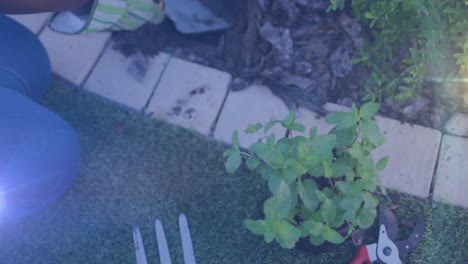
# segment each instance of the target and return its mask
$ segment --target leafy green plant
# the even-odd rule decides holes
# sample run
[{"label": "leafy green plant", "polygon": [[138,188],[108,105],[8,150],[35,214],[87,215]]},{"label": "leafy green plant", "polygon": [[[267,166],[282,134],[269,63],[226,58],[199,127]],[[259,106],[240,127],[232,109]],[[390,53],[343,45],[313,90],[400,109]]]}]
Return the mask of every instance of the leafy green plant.
[{"label": "leafy green plant", "polygon": [[[367,97],[362,100],[380,101],[386,96],[395,96],[398,100],[416,96],[421,91],[426,80],[445,81],[453,81],[458,75],[462,77],[467,74],[468,56],[468,1],[460,0],[429,1],[425,0],[375,0],[371,1],[353,0],[351,6],[353,15],[357,20],[368,24],[372,31],[372,40],[366,43],[365,47],[353,62],[362,63],[371,69],[372,74],[366,87]],[[329,10],[343,9],[345,5],[345,0],[330,0]]]},{"label": "leafy green plant", "polygon": [[[299,239],[307,237],[313,245],[320,245],[326,241],[337,244],[344,242],[355,228],[369,228],[374,222],[378,200],[374,195],[379,181],[379,171],[384,169],[388,161],[388,156],[375,163],[371,153],[375,148],[384,143],[384,137],[372,117],[378,111],[380,104],[371,102],[364,104],[359,110],[354,104],[349,112],[332,112],[325,117],[327,123],[335,125],[328,134],[318,135],[314,127],[306,135],[304,124],[296,122],[294,111],[283,120],[273,120],[264,125],[258,123],[245,128],[246,133],[262,132],[266,134],[244,151],[240,149],[237,130],[232,134],[232,146],[225,151],[224,155],[227,159],[225,165],[228,172],[233,173],[244,163],[248,169],[259,173],[266,182],[272,196],[265,201],[263,207],[264,219],[253,220],[249,219],[243,222],[253,234],[264,235],[264,240],[269,243],[275,240],[284,248],[293,248]],[[289,136],[276,140],[274,133],[267,134],[274,125],[280,125],[289,130]],[[342,226],[348,231],[343,236],[336,230]]]}]

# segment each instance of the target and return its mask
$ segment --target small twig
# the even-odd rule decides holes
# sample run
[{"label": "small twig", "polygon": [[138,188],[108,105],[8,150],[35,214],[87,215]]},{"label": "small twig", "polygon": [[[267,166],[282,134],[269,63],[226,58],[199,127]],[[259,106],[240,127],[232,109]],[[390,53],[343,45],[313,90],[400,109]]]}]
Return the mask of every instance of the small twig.
[{"label": "small twig", "polygon": [[409,71],[411,67],[407,67],[404,71],[400,73],[397,77],[390,82],[387,86],[389,86],[393,85],[396,81],[400,79]]},{"label": "small twig", "polygon": [[248,157],[249,158],[253,157],[252,156],[252,155],[246,152],[240,151],[240,154]]}]

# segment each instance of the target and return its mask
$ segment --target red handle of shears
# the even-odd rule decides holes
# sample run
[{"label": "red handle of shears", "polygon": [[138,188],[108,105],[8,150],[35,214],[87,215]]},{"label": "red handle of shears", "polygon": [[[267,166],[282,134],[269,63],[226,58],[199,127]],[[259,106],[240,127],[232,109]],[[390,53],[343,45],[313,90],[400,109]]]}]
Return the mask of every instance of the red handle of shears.
[{"label": "red handle of shears", "polygon": [[366,246],[362,246],[358,248],[353,258],[349,263],[350,264],[371,264],[371,263]]}]

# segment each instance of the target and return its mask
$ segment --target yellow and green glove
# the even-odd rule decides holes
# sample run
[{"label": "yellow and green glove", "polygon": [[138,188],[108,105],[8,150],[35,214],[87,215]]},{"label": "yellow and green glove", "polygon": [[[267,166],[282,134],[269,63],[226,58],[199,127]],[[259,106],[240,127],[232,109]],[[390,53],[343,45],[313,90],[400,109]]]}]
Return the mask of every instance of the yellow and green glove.
[{"label": "yellow and green glove", "polygon": [[134,30],[149,22],[157,24],[161,23],[164,19],[162,0],[159,5],[151,0],[95,0],[89,13],[63,12],[54,14],[49,26],[53,30],[61,33],[70,34],[74,34],[107,31]]}]

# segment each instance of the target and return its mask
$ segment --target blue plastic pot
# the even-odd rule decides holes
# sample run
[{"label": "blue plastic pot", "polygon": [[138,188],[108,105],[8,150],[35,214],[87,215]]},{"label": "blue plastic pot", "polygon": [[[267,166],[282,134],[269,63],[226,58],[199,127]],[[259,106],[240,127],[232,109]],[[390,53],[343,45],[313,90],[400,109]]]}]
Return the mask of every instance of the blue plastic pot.
[{"label": "blue plastic pot", "polygon": [[80,151],[78,138],[71,126],[61,118],[33,100],[44,94],[50,84],[51,74],[49,59],[44,48],[36,36],[24,27],[12,20],[4,16],[0,16],[0,224],[34,214],[47,207],[61,196],[71,185],[79,169]]}]

